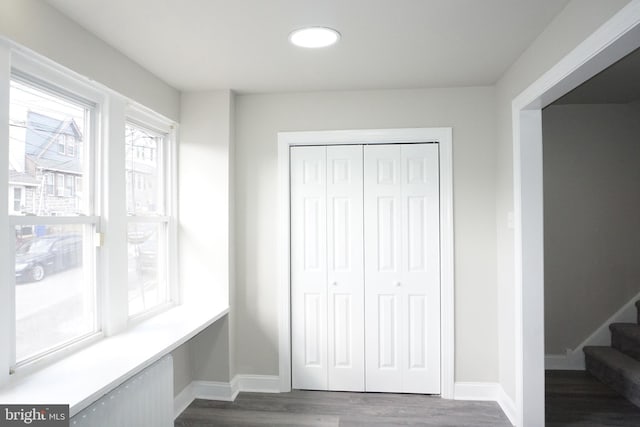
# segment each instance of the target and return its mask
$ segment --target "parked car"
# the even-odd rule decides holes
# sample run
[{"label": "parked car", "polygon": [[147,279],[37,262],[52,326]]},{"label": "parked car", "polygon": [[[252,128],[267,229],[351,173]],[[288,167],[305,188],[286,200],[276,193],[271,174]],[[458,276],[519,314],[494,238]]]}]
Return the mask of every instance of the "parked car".
[{"label": "parked car", "polygon": [[141,231],[129,232],[128,236],[129,250],[129,256],[135,259],[136,271],[139,274],[146,274],[148,273],[155,274],[157,270],[157,254],[158,242],[156,229]]},{"label": "parked car", "polygon": [[82,264],[82,237],[77,234],[60,234],[37,237],[24,241],[16,250],[15,271],[16,281],[21,282],[36,281],[40,281],[50,274],[76,267]]}]

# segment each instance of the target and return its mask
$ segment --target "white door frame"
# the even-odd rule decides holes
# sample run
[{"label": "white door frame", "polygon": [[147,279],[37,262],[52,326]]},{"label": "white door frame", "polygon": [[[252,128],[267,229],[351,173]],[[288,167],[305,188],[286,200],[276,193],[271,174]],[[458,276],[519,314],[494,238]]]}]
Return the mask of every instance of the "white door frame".
[{"label": "white door frame", "polygon": [[514,233],[515,305],[515,335],[517,425],[527,427],[545,426],[544,396],[544,273],[543,220],[542,109],[557,99],[640,46],[640,0],[633,0],[553,67],[512,101],[514,205],[515,228]]},{"label": "white door frame", "polygon": [[403,129],[346,130],[330,131],[278,132],[279,205],[280,209],[280,276],[278,288],[279,338],[279,375],[281,392],[291,391],[290,270],[290,174],[289,147],[297,145],[375,144],[434,142],[439,143],[440,191],[440,209],[441,297],[441,397],[450,399],[454,397],[454,249],[453,222],[453,185],[452,128],[411,128]]}]

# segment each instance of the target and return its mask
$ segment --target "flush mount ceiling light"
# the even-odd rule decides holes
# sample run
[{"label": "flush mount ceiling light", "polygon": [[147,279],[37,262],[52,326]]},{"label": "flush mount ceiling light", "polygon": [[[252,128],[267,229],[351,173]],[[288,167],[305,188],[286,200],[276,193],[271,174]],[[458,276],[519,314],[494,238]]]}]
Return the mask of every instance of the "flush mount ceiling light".
[{"label": "flush mount ceiling light", "polygon": [[308,27],[293,31],[289,37],[291,43],[297,46],[307,48],[317,48],[326,47],[332,45],[338,41],[341,35],[337,31],[330,28],[322,27]]}]

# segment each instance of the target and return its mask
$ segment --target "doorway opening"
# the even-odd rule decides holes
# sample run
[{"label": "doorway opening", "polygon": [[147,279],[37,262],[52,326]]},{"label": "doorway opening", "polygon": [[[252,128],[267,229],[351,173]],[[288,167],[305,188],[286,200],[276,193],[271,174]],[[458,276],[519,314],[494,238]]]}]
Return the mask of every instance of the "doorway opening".
[{"label": "doorway opening", "polygon": [[634,2],[607,22],[560,62],[514,99],[512,106],[513,130],[513,157],[515,240],[514,245],[516,332],[516,392],[517,426],[543,426],[545,422],[544,375],[544,271],[542,109],[640,46],[640,8],[638,2]]}]

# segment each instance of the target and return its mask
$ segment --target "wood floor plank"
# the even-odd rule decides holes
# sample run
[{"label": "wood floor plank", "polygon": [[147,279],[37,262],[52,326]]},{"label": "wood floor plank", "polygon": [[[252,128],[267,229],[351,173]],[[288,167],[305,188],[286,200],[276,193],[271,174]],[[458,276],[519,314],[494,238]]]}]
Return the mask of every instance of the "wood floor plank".
[{"label": "wood floor plank", "polygon": [[186,416],[181,420],[182,424],[177,423],[174,425],[183,427],[212,425],[219,426],[292,426],[335,427],[339,427],[339,417],[328,415],[313,414],[247,410],[237,409],[232,410],[219,408],[189,408],[185,413]]}]

